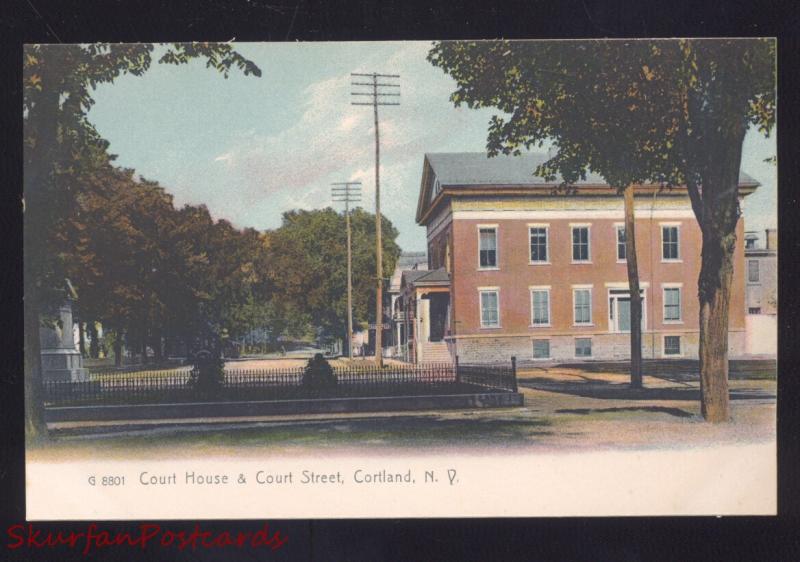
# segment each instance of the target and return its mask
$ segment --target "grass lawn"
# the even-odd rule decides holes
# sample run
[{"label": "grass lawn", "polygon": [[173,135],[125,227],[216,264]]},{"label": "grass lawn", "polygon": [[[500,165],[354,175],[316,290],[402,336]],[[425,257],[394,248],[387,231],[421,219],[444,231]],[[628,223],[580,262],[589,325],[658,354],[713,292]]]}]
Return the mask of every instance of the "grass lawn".
[{"label": "grass lawn", "polygon": [[621,374],[586,372],[575,369],[551,368],[520,371],[519,386],[526,404],[519,408],[367,414],[325,414],[263,418],[133,422],[129,423],[55,424],[55,440],[29,450],[31,456],[44,459],[101,455],[112,458],[169,458],[179,455],[259,456],[277,454],[307,455],[358,454],[387,454],[397,450],[422,454],[453,450],[459,451],[536,450],[576,451],[598,449],[623,449],[704,446],[712,443],[729,444],[775,441],[775,380],[731,380],[732,422],[715,425],[704,423],[699,414],[699,391],[697,383],[645,376],[645,390],[633,391],[627,388],[628,377]]},{"label": "grass lawn", "polygon": [[[190,366],[176,366],[163,368],[151,368],[143,367],[139,370],[123,371],[115,371],[101,370],[90,373],[91,380],[102,381],[110,381],[121,378],[130,379],[151,379],[165,378],[187,372],[193,368]],[[307,359],[290,358],[278,358],[274,359],[249,359],[230,361],[225,362],[225,369],[232,371],[250,371],[296,369],[305,367],[308,361]],[[374,360],[361,358],[350,360],[346,358],[338,358],[328,361],[332,366],[341,368],[370,369],[374,368]],[[385,359],[383,368],[387,369],[394,365],[400,365],[409,366],[409,364],[389,359]]]}]

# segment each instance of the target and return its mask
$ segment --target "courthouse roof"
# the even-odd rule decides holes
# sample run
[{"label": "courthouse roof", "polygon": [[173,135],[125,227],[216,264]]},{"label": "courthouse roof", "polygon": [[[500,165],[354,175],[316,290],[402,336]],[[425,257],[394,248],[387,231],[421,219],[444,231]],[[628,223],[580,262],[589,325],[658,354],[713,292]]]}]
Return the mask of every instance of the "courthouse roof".
[{"label": "courthouse roof", "polygon": [[[553,181],[547,181],[542,177],[533,175],[534,170],[551,158],[547,153],[527,152],[517,156],[511,155],[499,155],[489,158],[485,152],[464,152],[460,153],[427,153],[424,157],[422,180],[416,220],[420,222],[428,209],[436,206],[444,196],[459,192],[465,193],[476,189],[493,191],[499,194],[525,194],[530,188],[531,194],[536,193],[543,194],[542,189],[549,191],[562,183],[562,179],[558,174]],[[588,172],[585,179],[579,180],[572,185],[585,192],[604,194],[610,187],[600,174]],[[739,179],[739,186],[751,188],[744,195],[756,188],[759,184],[755,179],[741,171]],[[430,195],[436,181],[439,192],[433,199]]]},{"label": "courthouse roof", "polygon": [[[559,185],[563,179],[557,175],[555,181],[547,181],[542,177],[532,175],[536,168],[550,159],[549,154],[533,152],[524,153],[518,156],[508,155],[499,155],[489,158],[485,152],[465,152],[461,153],[429,153],[425,155],[440,185],[532,185]],[[601,175],[589,171],[586,178],[577,181],[574,185],[592,185],[602,187],[609,187]],[[744,184],[757,182],[747,174],[741,171],[739,181]]]}]

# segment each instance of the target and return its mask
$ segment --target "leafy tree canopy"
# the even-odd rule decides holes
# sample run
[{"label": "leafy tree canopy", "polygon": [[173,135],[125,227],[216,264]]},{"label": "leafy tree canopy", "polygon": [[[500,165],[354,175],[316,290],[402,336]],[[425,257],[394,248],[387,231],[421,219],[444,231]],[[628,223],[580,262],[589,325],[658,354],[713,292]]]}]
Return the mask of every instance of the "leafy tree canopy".
[{"label": "leafy tree canopy", "polygon": [[513,153],[552,140],[557,148],[556,155],[534,172],[550,178],[559,172],[567,185],[585,176],[588,169],[600,173],[613,186],[621,189],[630,184],[649,182],[672,184],[698,181],[708,163],[697,149],[710,140],[711,127],[734,127],[751,123],[767,134],[775,121],[774,40],[754,40],[522,41],[436,42],[427,59],[453,77],[458,84],[450,100],[471,107],[495,107],[506,115],[495,115],[490,122],[487,148],[490,154]]},{"label": "leafy tree canopy", "polygon": [[[295,210],[284,213],[282,226],[268,234],[271,269],[276,290],[293,308],[309,318],[328,335],[342,336],[346,330],[346,281],[347,255],[345,215],[330,208],[319,210]],[[357,207],[351,213],[353,288],[353,313],[355,325],[365,323],[374,316],[375,296],[375,215]],[[401,250],[396,242],[398,232],[389,220],[382,217],[383,271],[393,271]]]}]

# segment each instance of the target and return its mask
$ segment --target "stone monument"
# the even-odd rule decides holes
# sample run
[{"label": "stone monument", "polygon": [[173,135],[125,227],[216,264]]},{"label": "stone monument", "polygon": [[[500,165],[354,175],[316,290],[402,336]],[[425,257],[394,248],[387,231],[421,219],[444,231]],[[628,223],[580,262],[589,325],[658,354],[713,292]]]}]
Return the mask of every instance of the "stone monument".
[{"label": "stone monument", "polygon": [[45,381],[69,381],[76,382],[88,380],[88,372],[83,366],[81,354],[76,347],[74,339],[74,328],[72,303],[76,300],[76,294],[68,279],[66,285],[66,298],[57,311],[57,320],[53,326],[40,326],[40,339],[42,366],[42,376]]}]

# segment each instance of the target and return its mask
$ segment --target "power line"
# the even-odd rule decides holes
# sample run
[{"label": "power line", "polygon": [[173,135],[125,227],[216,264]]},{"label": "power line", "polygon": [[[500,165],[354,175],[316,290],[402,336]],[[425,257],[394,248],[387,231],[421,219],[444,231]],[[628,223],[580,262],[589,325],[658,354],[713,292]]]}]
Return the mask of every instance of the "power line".
[{"label": "power line", "polygon": [[[374,72],[369,74],[361,73],[351,73],[352,100],[350,105],[369,105],[373,107],[374,115],[375,147],[375,193],[376,237],[376,274],[377,280],[375,334],[375,361],[377,367],[382,368],[383,290],[382,251],[382,231],[380,205],[380,178],[379,174],[380,160],[379,117],[378,106],[395,106],[400,105],[399,101],[385,101],[385,97],[396,98],[400,96],[399,74],[382,74]],[[369,98],[368,102],[360,101],[363,97]]]}]

